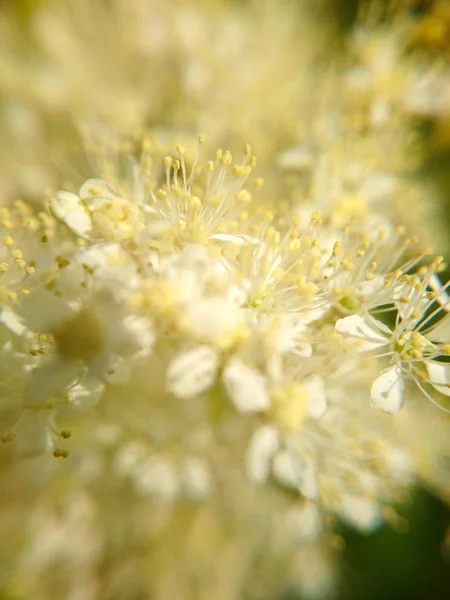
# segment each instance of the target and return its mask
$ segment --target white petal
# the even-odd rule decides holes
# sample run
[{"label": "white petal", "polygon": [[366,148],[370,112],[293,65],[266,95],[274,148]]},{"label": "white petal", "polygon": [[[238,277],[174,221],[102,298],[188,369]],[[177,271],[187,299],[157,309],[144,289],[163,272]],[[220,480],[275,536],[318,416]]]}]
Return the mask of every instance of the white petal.
[{"label": "white petal", "polygon": [[273,472],[275,476],[282,485],[290,488],[297,489],[307,498],[311,500],[317,498],[318,492],[318,486],[315,468],[311,461],[304,459],[298,459],[290,454],[287,450],[281,450],[275,457],[273,463]]},{"label": "white petal", "polygon": [[[410,319],[415,320],[413,316],[417,310],[418,311],[423,314],[429,301],[425,294],[418,292],[408,283],[399,283],[394,290],[394,300],[400,316],[402,320]],[[401,298],[408,298],[409,302],[402,302]]]},{"label": "white petal", "polygon": [[325,392],[325,386],[323,378],[317,375],[313,375],[302,383],[307,393],[308,397],[308,416],[314,419],[318,419],[324,415],[327,409],[327,402]]},{"label": "white petal", "polygon": [[443,286],[437,274],[433,274],[429,282],[429,286],[436,294],[435,300],[448,312],[450,312],[450,295],[447,290],[442,290]]},{"label": "white petal", "polygon": [[276,352],[284,354],[290,351],[294,352],[298,356],[306,358],[312,356],[312,346],[304,333],[307,328],[305,324],[301,321],[297,315],[283,315],[281,320],[269,320],[269,327],[277,327],[276,348]]},{"label": "white petal", "polygon": [[318,508],[315,503],[308,502],[301,506],[295,506],[288,511],[285,518],[285,525],[287,530],[287,534],[292,538],[294,542],[300,543],[311,542],[315,540],[320,532],[322,527],[322,519]]},{"label": "white petal", "polygon": [[373,280],[368,281],[364,281],[359,284],[357,288],[358,292],[358,296],[368,296],[383,288],[384,283],[385,279],[385,275],[376,274]]},{"label": "white petal", "polygon": [[96,405],[103,394],[105,387],[104,383],[95,378],[91,378],[85,377],[81,382],[71,387],[68,393],[68,398],[71,405],[77,408],[88,408]]},{"label": "white petal", "polygon": [[373,531],[376,527],[380,525],[382,521],[379,506],[375,501],[354,496],[347,496],[338,509],[338,514],[350,524],[365,532]]},{"label": "white petal", "polygon": [[395,446],[390,446],[388,451],[384,453],[386,464],[386,471],[388,471],[391,476],[405,480],[406,479],[411,479],[414,474],[412,457],[405,451]]},{"label": "white petal", "polygon": [[327,304],[328,305],[322,305],[319,307],[310,309],[297,315],[298,320],[305,325],[308,325],[319,319],[325,315],[331,306]]},{"label": "white petal", "polygon": [[173,394],[181,398],[187,398],[195,396],[209,388],[214,382],[216,375],[218,364],[217,354],[213,349],[206,346],[202,346],[182,353],[170,362],[166,374],[168,390]]},{"label": "white petal", "polygon": [[228,394],[236,408],[240,412],[258,412],[266,410],[270,404],[269,395],[266,386],[266,380],[260,372],[248,366],[238,358],[234,358],[229,361],[224,370],[223,375],[223,381]]},{"label": "white petal", "polygon": [[105,382],[115,385],[123,385],[130,381],[132,370],[130,360],[125,359],[115,354],[113,354],[109,357],[107,369],[103,369],[101,375]]},{"label": "white petal", "polygon": [[443,395],[450,396],[450,363],[442,363],[435,361],[427,361],[426,365],[431,385]]},{"label": "white petal", "polygon": [[358,315],[351,315],[337,321],[335,327],[336,331],[343,336],[357,340],[357,345],[356,349],[360,351],[366,351],[375,349],[387,344],[388,340],[392,333],[387,326],[368,315],[364,318]]},{"label": "white petal", "polygon": [[55,195],[51,197],[50,202],[50,207],[51,211],[55,217],[59,220],[64,221],[65,216],[67,212],[79,210],[83,210],[83,205],[79,197],[75,194],[71,192],[63,191],[58,191]]},{"label": "white petal", "polygon": [[173,466],[165,457],[156,455],[148,458],[139,463],[132,475],[135,488],[138,493],[155,497],[167,501],[173,501],[178,494],[179,488],[179,480]]},{"label": "white petal", "polygon": [[315,467],[310,463],[305,463],[302,469],[300,474],[299,489],[302,494],[306,498],[313,500],[317,498],[318,494],[318,485]]},{"label": "white petal", "polygon": [[427,333],[426,337],[434,341],[447,342],[450,338],[450,313],[448,313]]},{"label": "white petal", "polygon": [[47,410],[31,410],[24,414],[17,426],[15,432],[15,442],[18,453],[22,456],[35,456],[49,451],[51,447],[51,439],[48,427],[48,421],[49,415]]},{"label": "white petal", "polygon": [[123,319],[121,324],[118,338],[120,341],[120,348],[135,350],[139,351],[141,356],[150,354],[155,340],[155,335],[151,321],[144,317],[139,317],[135,315],[129,315]]},{"label": "white petal", "polygon": [[243,312],[237,305],[227,301],[225,298],[207,298],[207,297],[191,303],[186,309],[184,315],[189,328],[196,336],[204,341],[210,340],[215,341],[221,337],[236,330],[243,321]]},{"label": "white petal", "polygon": [[362,184],[362,193],[367,199],[369,203],[376,200],[379,201],[387,198],[393,194],[398,184],[398,180],[396,176],[387,172],[375,172],[365,178]]},{"label": "white petal", "polygon": [[113,459],[113,469],[115,473],[122,477],[131,475],[139,463],[140,463],[148,456],[148,447],[143,443],[135,441],[120,444],[116,453]]},{"label": "white petal", "polygon": [[103,196],[97,196],[86,199],[85,202],[95,218],[95,212],[107,207],[111,205],[112,201],[111,199]]},{"label": "white petal", "polygon": [[311,169],[314,164],[313,160],[313,156],[310,150],[303,146],[295,146],[282,151],[277,157],[277,163],[280,168],[290,171],[302,171]]},{"label": "white petal", "polygon": [[92,198],[101,197],[111,199],[115,197],[116,193],[113,187],[107,182],[101,179],[91,178],[84,182],[79,191],[79,195],[82,200],[88,200]]},{"label": "white petal", "polygon": [[88,236],[92,229],[92,221],[80,198],[75,194],[65,191],[58,191],[50,200],[50,208],[54,216],[59,220],[63,222],[77,235],[84,237]]},{"label": "white petal", "polygon": [[124,251],[121,245],[116,243],[101,243],[80,251],[77,257],[77,261],[88,266],[92,269],[99,270],[110,270],[114,268],[121,268],[129,262],[127,254]]},{"label": "white petal", "polygon": [[69,229],[74,233],[79,236],[84,238],[89,236],[92,229],[92,221],[91,217],[87,213],[79,211],[71,211],[66,213],[64,220],[64,222]]},{"label": "white petal", "polygon": [[395,365],[383,371],[379,377],[373,382],[371,390],[371,404],[373,408],[388,413],[396,413],[402,407],[403,403],[404,383],[401,370]]},{"label": "white petal", "polygon": [[298,335],[294,343],[293,352],[298,356],[302,358],[308,358],[312,356],[312,345],[306,337]]},{"label": "white petal", "polygon": [[39,333],[46,333],[58,329],[66,321],[70,321],[75,315],[74,311],[60,298],[56,297],[51,293],[43,289],[36,289],[33,293],[23,298],[19,306],[20,316],[24,321],[27,327],[34,332]]},{"label": "white petal", "polygon": [[94,278],[105,286],[116,296],[118,300],[125,297],[132,290],[136,289],[140,282],[135,264],[130,257],[119,244],[113,243],[109,244],[97,244],[77,253],[76,260],[79,264],[88,266],[94,270]]},{"label": "white petal", "polygon": [[34,370],[32,374],[26,391],[25,400],[25,404],[31,406],[39,406],[51,397],[57,397],[62,395],[76,379],[80,369],[78,365],[74,362],[58,360],[54,360]]},{"label": "white petal", "polygon": [[210,494],[212,486],[212,477],[207,463],[199,458],[193,457],[188,457],[183,463],[181,473],[181,477],[184,495],[189,499],[197,502],[206,500]]},{"label": "white petal", "polygon": [[243,234],[239,235],[225,234],[215,234],[211,236],[212,240],[231,243],[238,246],[249,245],[255,245],[260,241],[256,238]]},{"label": "white petal", "polygon": [[[158,238],[170,227],[170,223],[166,221],[159,219],[147,224],[139,237],[139,241],[145,242],[152,238]],[[146,205],[142,205],[142,207],[145,207],[145,212],[148,212],[149,207]]]},{"label": "white petal", "polygon": [[249,444],[246,455],[246,468],[249,479],[256,484],[264,483],[267,479],[270,473],[272,459],[279,446],[279,435],[275,428],[268,426],[263,426],[254,433]]},{"label": "white petal", "polygon": [[241,284],[240,286],[234,285],[229,286],[226,292],[226,297],[227,301],[234,305],[241,307],[248,301],[249,294],[247,289],[245,289],[245,285]]},{"label": "white petal", "polygon": [[0,322],[4,324],[10,331],[16,335],[23,335],[27,330],[20,316],[18,315],[8,307],[3,307],[0,311]]}]

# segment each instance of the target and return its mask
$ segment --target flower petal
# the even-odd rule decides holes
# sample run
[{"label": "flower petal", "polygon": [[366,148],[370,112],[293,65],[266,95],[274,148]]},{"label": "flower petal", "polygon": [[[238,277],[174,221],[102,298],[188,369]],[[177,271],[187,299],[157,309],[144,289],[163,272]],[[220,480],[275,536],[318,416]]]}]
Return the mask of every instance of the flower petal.
[{"label": "flower petal", "polygon": [[105,384],[97,379],[92,377],[84,377],[82,381],[69,389],[68,398],[71,405],[77,408],[87,408],[95,406],[98,402],[103,394],[105,388]]},{"label": "flower petal", "polygon": [[312,462],[307,459],[298,459],[290,454],[287,450],[281,450],[275,457],[273,463],[273,471],[275,476],[281,484],[287,487],[299,490],[305,498],[312,499],[317,498],[318,492],[318,485],[315,468]]},{"label": "flower petal", "polygon": [[83,203],[77,195],[66,191],[58,191],[50,200],[50,208],[54,216],[61,221],[78,236],[83,237],[88,237],[92,229],[92,220]]},{"label": "flower petal", "polygon": [[327,409],[327,403],[325,391],[325,384],[323,378],[318,375],[313,375],[303,382],[303,386],[307,392],[308,398],[308,416],[313,419],[318,419],[324,415]]},{"label": "flower petal", "polygon": [[266,481],[270,473],[272,459],[279,446],[280,441],[278,433],[274,427],[264,426],[258,429],[253,435],[248,447],[246,457],[246,465],[248,477],[253,483],[260,484]]},{"label": "flower petal", "polygon": [[18,454],[22,456],[35,456],[46,452],[50,450],[52,444],[48,426],[49,412],[46,410],[31,410],[24,414],[21,419],[16,428],[15,435],[15,442]]},{"label": "flower petal", "polygon": [[249,367],[242,361],[238,358],[234,358],[229,361],[224,370],[223,375],[223,381],[228,394],[236,408],[240,412],[258,412],[266,410],[270,404],[269,395],[266,386],[266,380],[260,372],[253,368]]},{"label": "flower petal", "polygon": [[357,351],[367,351],[375,349],[387,344],[389,338],[392,334],[391,330],[384,324],[369,316],[363,317],[355,314],[338,320],[335,327],[336,332],[346,337],[355,339],[357,342]]},{"label": "flower petal", "polygon": [[101,179],[92,178],[85,181],[81,187],[79,191],[79,195],[82,200],[88,201],[91,199],[101,197],[111,199],[115,197],[116,193],[113,187],[106,181]]},{"label": "flower petal", "polygon": [[442,363],[435,361],[427,361],[426,365],[431,385],[438,391],[443,395],[450,396],[450,363]]},{"label": "flower petal", "polygon": [[181,480],[184,495],[190,500],[196,502],[200,502],[206,500],[211,493],[212,485],[212,479],[209,467],[206,461],[196,457],[190,456],[185,459],[182,465],[181,472]]},{"label": "flower petal", "polygon": [[383,371],[379,377],[373,382],[371,390],[371,406],[376,409],[388,413],[396,413],[402,407],[403,403],[404,384],[401,370],[395,365]]},{"label": "flower petal", "polygon": [[193,332],[197,338],[205,342],[219,342],[238,328],[243,322],[243,313],[238,305],[229,302],[226,298],[216,297],[204,297],[192,302],[186,307],[184,315],[188,329]]},{"label": "flower petal", "polygon": [[260,242],[258,239],[248,235],[242,234],[238,235],[228,234],[223,234],[219,233],[211,236],[211,240],[212,239],[216,241],[227,242],[237,246],[250,245],[254,245]]},{"label": "flower petal", "polygon": [[34,370],[32,374],[26,391],[25,400],[26,405],[35,407],[40,405],[50,398],[62,395],[67,389],[77,378],[79,374],[80,368],[76,362],[59,360],[55,359],[45,365]]},{"label": "flower petal", "polygon": [[132,475],[133,483],[137,492],[145,496],[152,496],[168,502],[173,501],[179,493],[180,482],[176,472],[173,466],[166,457],[158,455],[154,455],[145,459],[138,464]]},{"label": "flower petal", "polygon": [[296,505],[287,512],[285,516],[285,523],[287,535],[297,543],[309,543],[315,540],[319,534],[322,528],[322,518],[318,506],[312,502],[307,501],[302,505]]},{"label": "flower petal", "polygon": [[0,322],[4,324],[11,332],[19,336],[24,334],[28,330],[23,323],[23,319],[8,307],[4,307],[0,309]]},{"label": "flower petal", "polygon": [[431,340],[436,341],[445,342],[450,339],[450,313],[448,313],[428,332],[426,337],[427,337]]},{"label": "flower petal", "polygon": [[207,346],[201,346],[182,353],[172,360],[168,366],[166,374],[168,390],[177,397],[184,398],[189,398],[201,393],[211,386],[215,379],[218,366],[218,360],[216,352],[211,348]]},{"label": "flower petal", "polygon": [[341,517],[350,524],[362,531],[366,532],[370,532],[377,528],[382,522],[379,505],[374,500],[353,496],[346,496],[344,500],[338,509],[338,512]]},{"label": "flower petal", "polygon": [[287,171],[303,171],[311,169],[314,164],[314,159],[311,151],[306,146],[295,146],[283,150],[277,157],[277,163],[279,167]]},{"label": "flower petal", "polygon": [[435,300],[448,312],[450,312],[450,295],[443,285],[439,278],[437,274],[433,274],[429,282],[430,287],[436,294]]}]

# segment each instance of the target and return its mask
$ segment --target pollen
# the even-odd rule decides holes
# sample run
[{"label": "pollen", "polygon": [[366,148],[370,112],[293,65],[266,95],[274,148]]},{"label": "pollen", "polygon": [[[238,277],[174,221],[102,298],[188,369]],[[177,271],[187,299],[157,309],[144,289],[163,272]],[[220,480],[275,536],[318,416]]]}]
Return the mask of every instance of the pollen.
[{"label": "pollen", "polygon": [[278,426],[281,430],[287,434],[295,434],[305,421],[307,412],[307,406],[309,399],[306,391],[301,384],[293,383],[289,383],[274,390],[272,394],[272,404],[270,414],[271,418]]}]

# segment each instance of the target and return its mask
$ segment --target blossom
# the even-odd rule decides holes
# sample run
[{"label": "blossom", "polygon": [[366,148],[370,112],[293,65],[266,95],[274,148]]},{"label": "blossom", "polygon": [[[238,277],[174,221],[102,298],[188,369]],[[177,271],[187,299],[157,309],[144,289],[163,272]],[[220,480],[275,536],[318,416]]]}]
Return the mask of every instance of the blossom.
[{"label": "blossom", "polygon": [[425,268],[424,279],[420,281],[407,278],[405,283],[400,285],[394,297],[394,305],[399,309],[394,330],[367,313],[361,315],[355,314],[336,321],[337,333],[355,342],[355,348],[359,351],[382,351],[381,355],[390,357],[391,366],[384,370],[373,382],[371,390],[371,400],[374,407],[389,413],[397,412],[403,404],[404,377],[412,377],[423,391],[423,383],[428,383],[442,393],[448,395],[449,372],[446,364],[438,361],[439,357],[448,353],[448,344],[438,342],[448,339],[447,323],[448,315],[433,325],[431,320],[443,311],[438,301],[438,306],[430,315],[430,310],[438,299],[444,298],[444,307],[446,300],[446,286],[430,292],[426,292],[426,286],[430,284],[430,277],[437,265],[433,264],[428,272]]}]

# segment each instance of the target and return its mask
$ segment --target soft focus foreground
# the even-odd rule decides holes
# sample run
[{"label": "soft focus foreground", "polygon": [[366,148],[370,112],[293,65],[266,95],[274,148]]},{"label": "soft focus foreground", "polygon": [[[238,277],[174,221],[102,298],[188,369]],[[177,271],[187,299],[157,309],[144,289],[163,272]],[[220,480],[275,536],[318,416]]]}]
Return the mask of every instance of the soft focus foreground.
[{"label": "soft focus foreground", "polygon": [[1,398],[0,597],[7,599],[275,599],[287,586],[305,598],[330,597],[341,591],[342,526],[368,535],[385,526],[404,534],[418,484],[427,486],[445,502],[449,501],[450,298],[446,283],[444,210],[429,161],[446,153],[450,80],[447,38],[450,16],[441,2],[422,13],[414,3],[361,3],[344,31],[326,2],[163,2],[158,0],[20,3],[1,13],[0,122],[3,145],[0,167],[1,221]]}]

